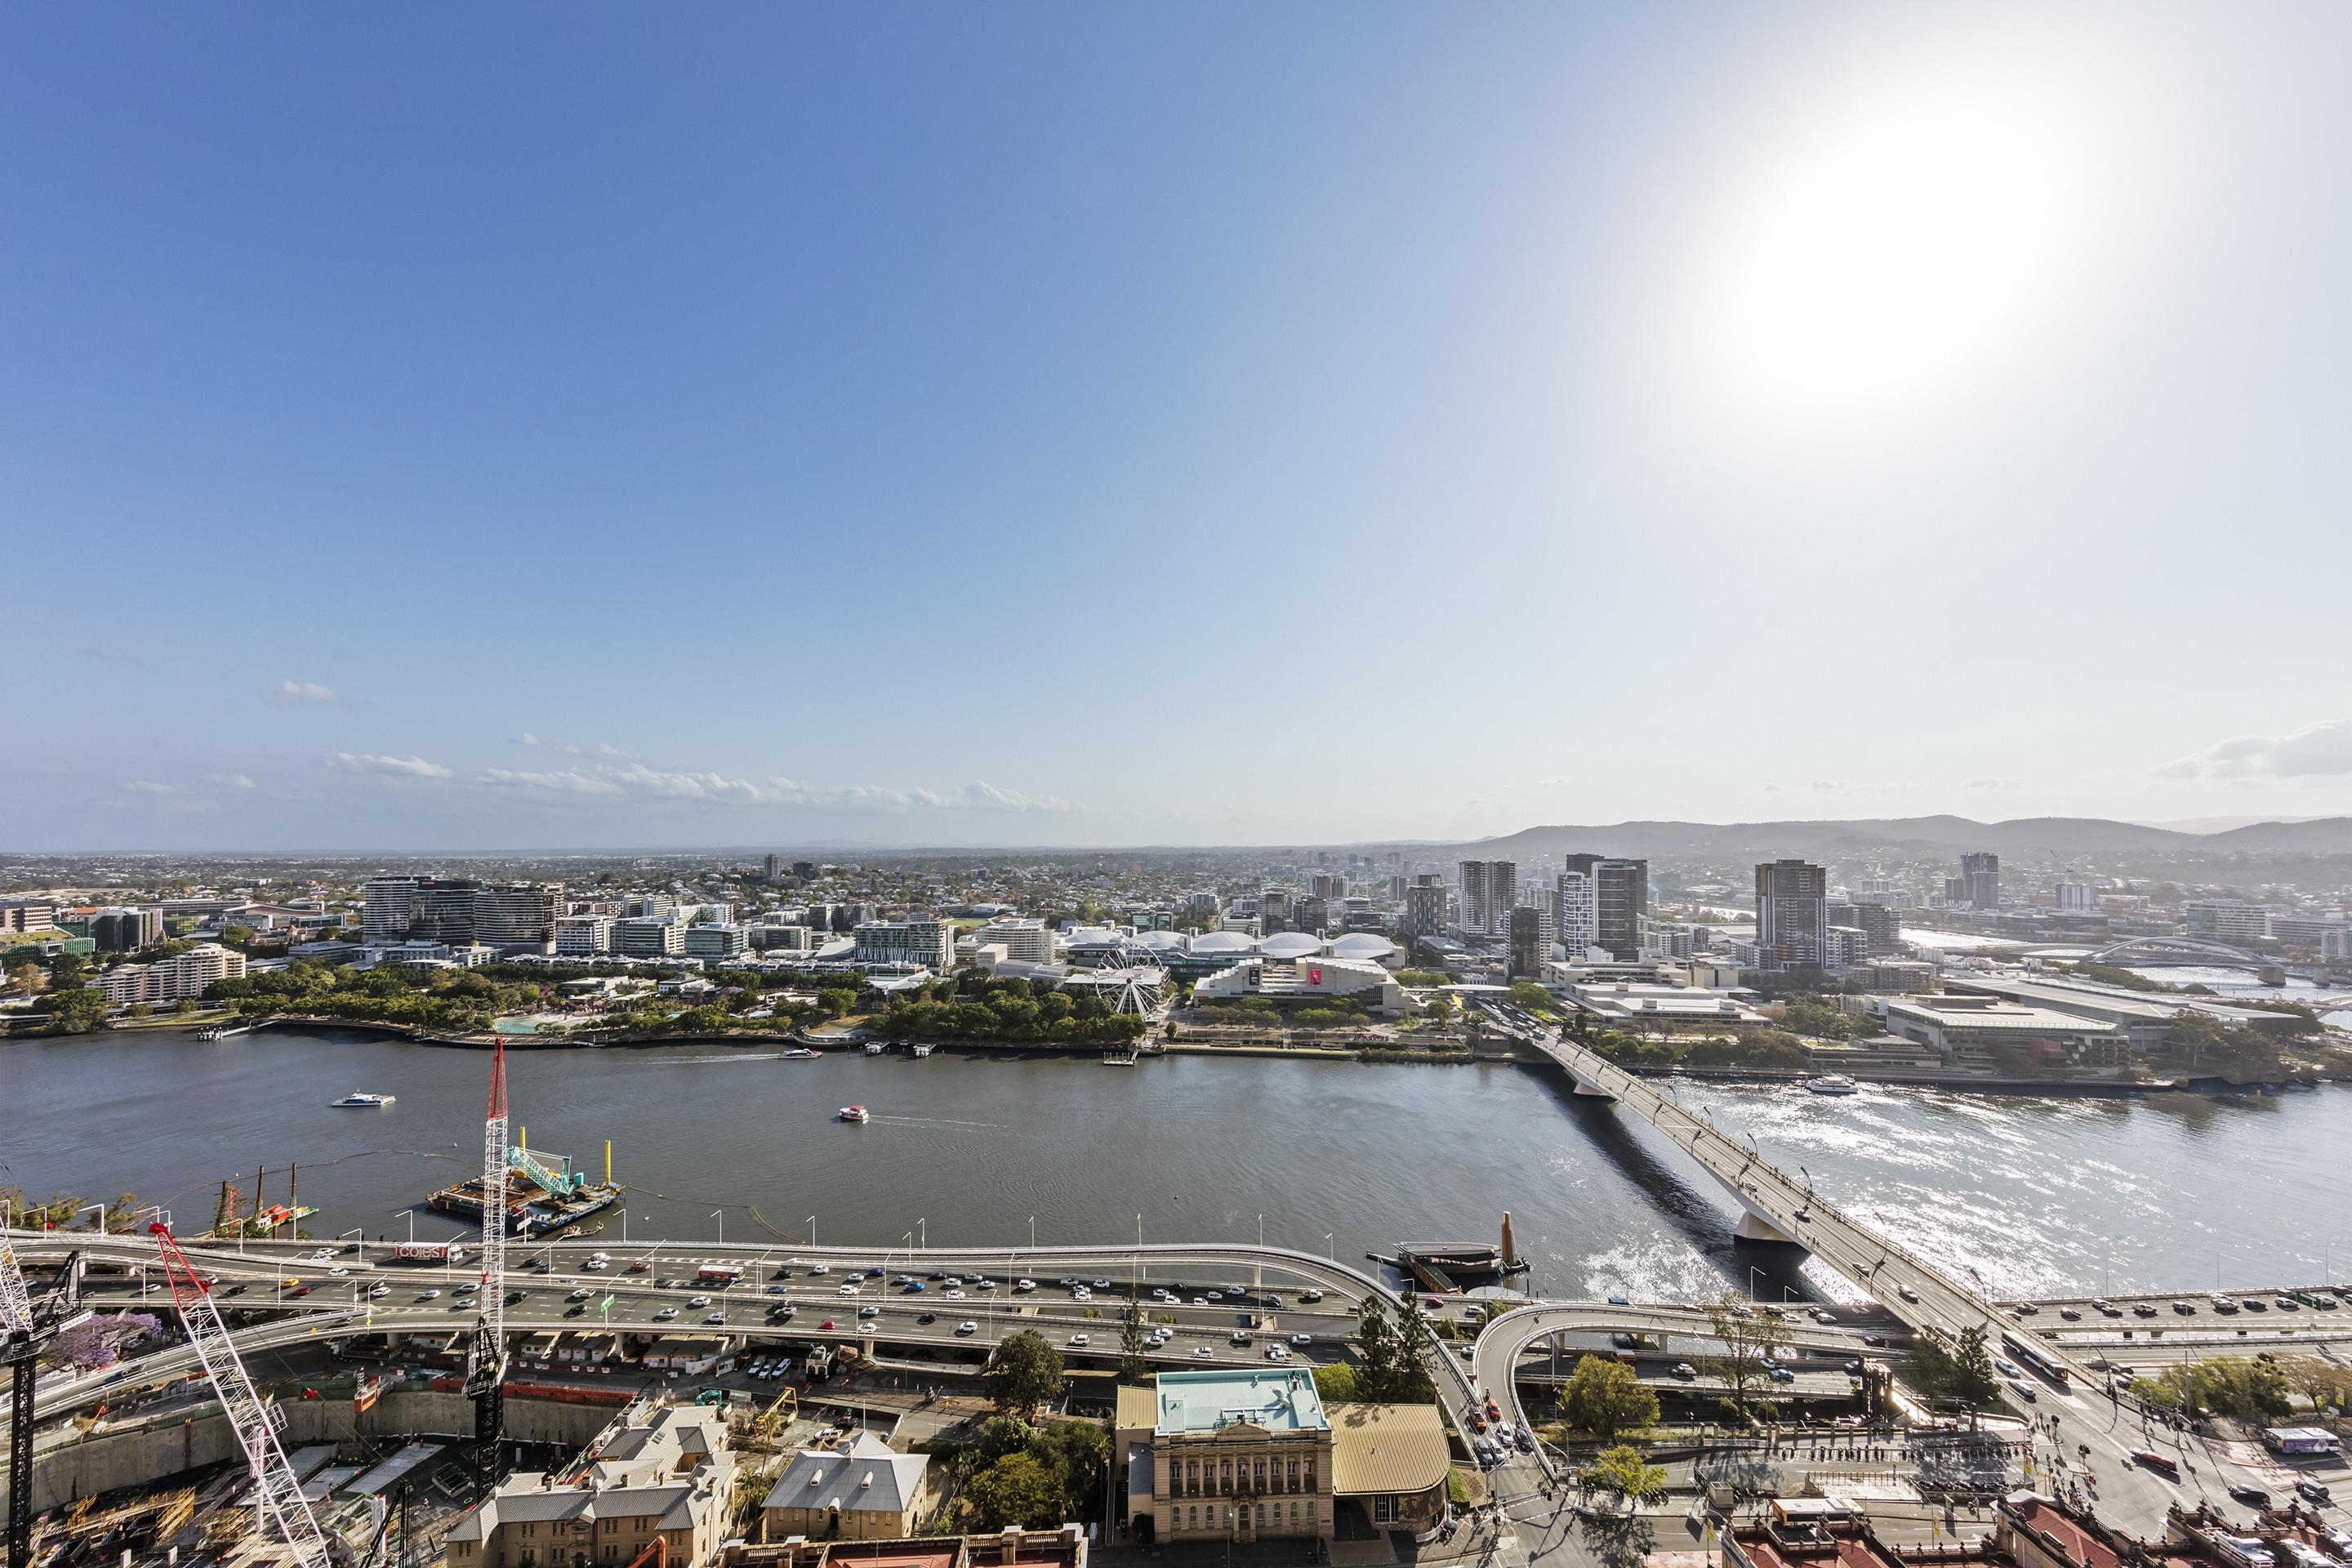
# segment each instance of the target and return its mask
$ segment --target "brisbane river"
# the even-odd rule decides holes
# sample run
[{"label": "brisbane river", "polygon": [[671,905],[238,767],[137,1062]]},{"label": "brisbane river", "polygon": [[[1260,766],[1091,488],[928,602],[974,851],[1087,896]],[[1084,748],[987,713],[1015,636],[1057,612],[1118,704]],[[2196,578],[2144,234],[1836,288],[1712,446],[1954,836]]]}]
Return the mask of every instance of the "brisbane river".
[{"label": "brisbane river", "polygon": [[[1402,1242],[1492,1241],[1507,1209],[1541,1291],[1562,1296],[1704,1297],[1729,1289],[1851,1295],[1842,1281],[1781,1249],[1734,1247],[1730,1204],[1710,1177],[1625,1110],[1573,1098],[1552,1069],[1179,1055],[1116,1068],[1086,1058],[780,1056],[780,1047],[520,1050],[509,1056],[512,1112],[531,1147],[599,1167],[609,1139],[630,1237],[808,1242],[900,1249],[910,1232],[936,1246],[1027,1246],[1087,1241],[1265,1241],[1356,1261]],[[2268,1098],[2031,1099],[1868,1088],[1848,1099],[1756,1085],[1681,1085],[1680,1094],[1852,1212],[1998,1295],[2315,1282],[2352,1265],[2352,1091],[2337,1086]],[[270,1168],[266,1198],[282,1203],[292,1161],[313,1234],[445,1237],[459,1227],[420,1204],[478,1162],[488,1057],[349,1032],[286,1027],[213,1043],[166,1031],[0,1043],[0,1178],[38,1194],[131,1193],[169,1207],[184,1233],[210,1225],[221,1178]],[[388,1110],[331,1109],[354,1089],[398,1096]],[[848,1102],[873,1110],[863,1127],[833,1120]],[[619,1249],[622,1216],[611,1210],[599,1243]]]}]

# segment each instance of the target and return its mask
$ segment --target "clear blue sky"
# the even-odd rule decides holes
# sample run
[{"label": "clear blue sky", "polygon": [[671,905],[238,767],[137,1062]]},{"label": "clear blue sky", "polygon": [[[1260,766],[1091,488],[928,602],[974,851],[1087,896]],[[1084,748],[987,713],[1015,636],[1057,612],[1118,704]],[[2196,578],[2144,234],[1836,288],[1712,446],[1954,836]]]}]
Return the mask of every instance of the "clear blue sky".
[{"label": "clear blue sky", "polygon": [[464,847],[780,842],[1222,842],[1476,834],[1545,821],[2069,812],[2150,819],[2352,810],[2347,365],[2352,365],[2352,10],[2142,6],[522,6],[10,8],[0,30],[0,604],[14,699],[0,749],[0,847]]}]

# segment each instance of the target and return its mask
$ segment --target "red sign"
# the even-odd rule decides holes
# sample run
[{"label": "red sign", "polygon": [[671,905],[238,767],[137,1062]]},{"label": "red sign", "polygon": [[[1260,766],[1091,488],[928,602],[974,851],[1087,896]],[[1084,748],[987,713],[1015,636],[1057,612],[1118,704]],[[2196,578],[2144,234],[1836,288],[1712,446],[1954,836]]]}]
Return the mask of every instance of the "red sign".
[{"label": "red sign", "polygon": [[1318,967],[1314,967],[1309,969],[1309,982],[1311,986],[1319,986],[1322,980],[1322,970]]}]

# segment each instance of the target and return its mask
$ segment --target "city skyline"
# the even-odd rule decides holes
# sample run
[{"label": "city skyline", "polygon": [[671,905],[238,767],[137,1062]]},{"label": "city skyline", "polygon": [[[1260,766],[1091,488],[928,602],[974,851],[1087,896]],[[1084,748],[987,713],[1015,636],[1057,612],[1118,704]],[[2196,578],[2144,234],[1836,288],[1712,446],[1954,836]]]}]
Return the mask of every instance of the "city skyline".
[{"label": "city skyline", "polygon": [[0,499],[19,712],[0,764],[0,850],[455,850],[801,843],[886,847],[1475,841],[1544,822],[2078,816],[2150,822],[2352,815],[2352,692],[2332,597],[2280,580],[2341,552],[2352,195],[2333,163],[2352,128],[2352,16],[2326,6],[1733,11],[1599,10],[825,14],[344,16],[23,14],[0,56],[16,240],[0,258]]}]

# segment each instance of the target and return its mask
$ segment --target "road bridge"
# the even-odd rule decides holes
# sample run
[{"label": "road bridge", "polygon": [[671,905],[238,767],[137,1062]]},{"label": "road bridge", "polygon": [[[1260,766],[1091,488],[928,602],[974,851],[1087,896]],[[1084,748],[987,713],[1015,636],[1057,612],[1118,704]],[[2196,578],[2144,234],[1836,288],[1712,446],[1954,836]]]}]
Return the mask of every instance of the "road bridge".
[{"label": "road bridge", "polygon": [[1894,1241],[1876,1233],[1813,1192],[1809,1182],[1781,1170],[1753,1147],[1716,1130],[1710,1121],[1650,1083],[1557,1033],[1538,1029],[1529,1042],[1570,1074],[1579,1093],[1611,1100],[1639,1115],[1688,1154],[1728,1192],[1742,1214],[1734,1233],[1742,1239],[1801,1246],[1874,1296],[1910,1329],[1952,1338],[1967,1328],[1981,1328],[1996,1339],[2004,1328],[2053,1360],[2080,1366],[2073,1353],[2020,1322],[2003,1323],[1996,1304]]}]

